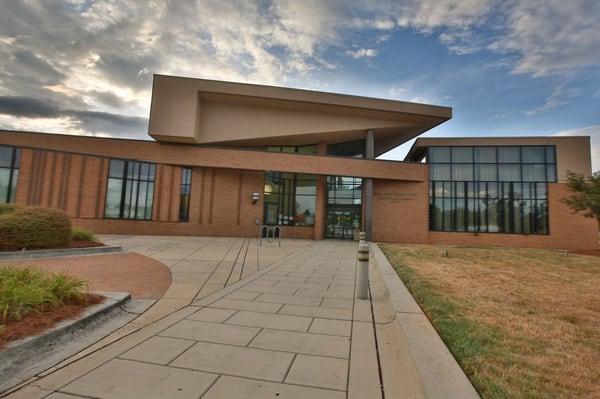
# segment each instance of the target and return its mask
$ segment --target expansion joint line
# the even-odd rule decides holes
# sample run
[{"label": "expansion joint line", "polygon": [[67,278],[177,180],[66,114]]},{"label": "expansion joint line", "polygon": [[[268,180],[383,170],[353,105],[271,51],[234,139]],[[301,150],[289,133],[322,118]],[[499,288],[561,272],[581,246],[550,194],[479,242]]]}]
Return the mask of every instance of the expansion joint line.
[{"label": "expansion joint line", "polygon": [[[381,395],[381,399],[385,399],[384,383],[383,380],[382,369],[380,356],[378,339],[374,314],[373,297],[370,284],[368,286],[371,311],[372,324],[373,328],[373,332],[375,344],[376,354],[378,366],[378,373],[380,385]],[[390,322],[394,320],[396,316],[394,313],[394,318]]]}]

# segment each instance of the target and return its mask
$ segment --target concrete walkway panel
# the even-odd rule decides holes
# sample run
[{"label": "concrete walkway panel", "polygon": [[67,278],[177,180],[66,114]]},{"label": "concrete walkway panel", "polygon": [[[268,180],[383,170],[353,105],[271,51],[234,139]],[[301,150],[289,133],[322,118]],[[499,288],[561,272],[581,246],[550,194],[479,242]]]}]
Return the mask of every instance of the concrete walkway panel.
[{"label": "concrete walkway panel", "polygon": [[349,358],[350,339],[345,337],[295,332],[274,330],[262,330],[250,344],[251,347],[283,351],[287,351],[299,353],[342,358]]},{"label": "concrete walkway panel", "polygon": [[160,399],[169,398],[173,399],[199,397],[208,389],[218,376],[214,374],[210,374],[194,371],[130,361],[126,360],[115,359],[61,389],[65,393],[111,399]]},{"label": "concrete walkway panel", "polygon": [[239,347],[201,342],[199,342],[170,364],[173,366],[215,373],[238,376],[278,382],[282,382],[294,358],[294,354],[281,352],[267,351],[258,349]]},{"label": "concrete walkway panel", "polygon": [[260,330],[257,328],[227,325],[218,323],[205,322],[192,320],[183,320],[167,329],[160,334],[162,336],[187,339],[193,340],[242,346],[247,345]]},{"label": "concrete walkway panel", "polygon": [[311,324],[312,318],[265,313],[239,311],[225,322],[228,324],[258,327],[270,329],[277,329],[291,331],[306,332]]},{"label": "concrete walkway panel", "polygon": [[226,376],[222,376],[209,390],[201,399],[263,399],[267,398],[304,399],[344,399],[346,396],[345,392],[278,383],[270,383],[262,381],[239,378]]}]

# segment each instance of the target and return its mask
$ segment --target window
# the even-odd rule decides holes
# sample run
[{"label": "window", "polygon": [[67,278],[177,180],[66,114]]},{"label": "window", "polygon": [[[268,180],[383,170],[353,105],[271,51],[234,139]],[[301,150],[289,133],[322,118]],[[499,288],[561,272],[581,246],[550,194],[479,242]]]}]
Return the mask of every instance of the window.
[{"label": "window", "polygon": [[180,222],[188,222],[189,220],[190,192],[191,194],[191,182],[192,168],[182,168],[181,185],[180,196],[179,219]]},{"label": "window", "polygon": [[480,147],[428,147],[427,161],[430,165],[430,180],[467,181],[507,181],[556,182],[556,163],[555,146],[484,146]]},{"label": "window", "polygon": [[310,226],[314,225],[315,220],[316,202],[316,176],[311,175],[276,172],[269,171],[265,173],[264,197],[264,223],[272,225],[283,225]]},{"label": "window", "polygon": [[547,182],[556,182],[556,155],[554,146],[477,146],[473,147],[429,147],[427,159],[430,164],[430,229],[436,231],[459,231],[531,234],[548,234]]},{"label": "window", "polygon": [[304,146],[266,146],[266,150],[270,152],[298,153],[301,154],[317,154],[317,145],[306,145]]},{"label": "window", "polygon": [[123,160],[111,159],[109,166],[109,175],[107,185],[105,212],[105,218],[148,220],[152,219],[152,210],[156,165],[153,163]]},{"label": "window", "polygon": [[361,205],[362,201],[362,179],[355,177],[327,176],[327,205]]},{"label": "window", "polygon": [[487,182],[447,182],[430,182],[430,229],[434,231],[448,231],[491,232],[529,234],[548,234],[547,183]]},{"label": "window", "polygon": [[365,140],[356,140],[354,141],[330,144],[327,147],[327,154],[330,155],[350,157],[360,158],[364,158],[365,148]]},{"label": "window", "polygon": [[20,148],[5,146],[0,146],[0,203],[8,203],[15,202],[16,190],[19,169],[20,157]]}]

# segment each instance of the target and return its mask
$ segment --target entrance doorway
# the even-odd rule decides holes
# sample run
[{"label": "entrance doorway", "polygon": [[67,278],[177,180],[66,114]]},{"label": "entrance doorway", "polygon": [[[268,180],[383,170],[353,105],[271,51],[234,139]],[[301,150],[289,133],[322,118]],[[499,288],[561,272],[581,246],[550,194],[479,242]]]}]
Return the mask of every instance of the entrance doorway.
[{"label": "entrance doorway", "polygon": [[325,238],[350,239],[354,239],[356,232],[360,229],[361,223],[362,197],[362,179],[354,177],[327,176],[327,202],[326,211]]},{"label": "entrance doorway", "polygon": [[361,213],[361,206],[349,206],[347,207],[328,207],[326,211],[326,221],[325,236],[326,238],[347,239],[354,239],[356,233],[360,227]]}]

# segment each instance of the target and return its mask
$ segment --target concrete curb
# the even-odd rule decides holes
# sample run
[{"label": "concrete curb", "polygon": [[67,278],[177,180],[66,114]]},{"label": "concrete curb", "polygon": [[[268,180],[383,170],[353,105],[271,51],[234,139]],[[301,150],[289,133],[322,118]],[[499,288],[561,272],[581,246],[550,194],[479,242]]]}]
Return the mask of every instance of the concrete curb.
[{"label": "concrete curb", "polygon": [[112,246],[101,246],[97,247],[73,248],[48,249],[18,251],[0,252],[0,261],[5,260],[25,260],[43,258],[47,258],[84,255],[99,254],[119,252],[123,252],[122,247]]},{"label": "concrete curb", "polygon": [[70,334],[72,334],[85,328],[96,320],[106,315],[120,306],[130,299],[130,293],[110,292],[94,292],[106,298],[103,302],[88,308],[76,319],[65,320],[59,323],[52,328],[32,337],[27,337],[11,343],[6,347],[0,351],[0,376],[7,376],[11,375],[10,369],[19,369],[19,364],[28,359],[34,359],[38,356],[42,356],[54,346],[58,344]]},{"label": "concrete curb", "polygon": [[[376,321],[380,331],[384,329],[392,333],[397,344],[403,349],[406,360],[403,367],[409,368],[411,373],[418,379],[419,390],[424,398],[479,398],[479,395],[461,368],[423,312],[376,243],[371,243],[372,255],[372,261],[381,277],[381,284],[385,290],[386,308],[385,312],[387,320]],[[394,384],[398,383],[390,379],[387,383]],[[384,374],[384,388],[386,383]]]}]

